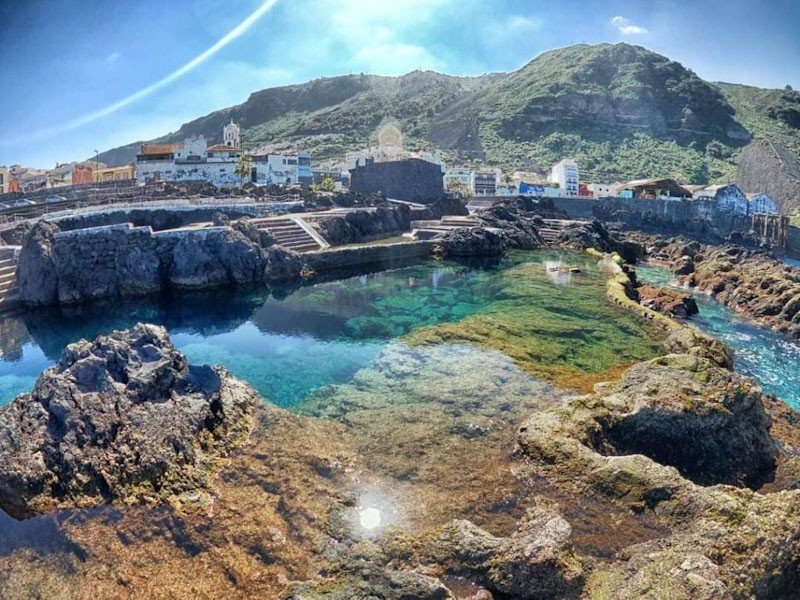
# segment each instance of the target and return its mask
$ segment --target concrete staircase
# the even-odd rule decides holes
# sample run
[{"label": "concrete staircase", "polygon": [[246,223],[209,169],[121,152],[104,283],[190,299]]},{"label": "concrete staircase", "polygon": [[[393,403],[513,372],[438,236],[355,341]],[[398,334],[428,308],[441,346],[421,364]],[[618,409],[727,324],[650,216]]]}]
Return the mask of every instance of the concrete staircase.
[{"label": "concrete staircase", "polygon": [[4,246],[0,248],[0,307],[6,307],[18,301],[17,268],[17,256],[20,248],[16,246]]},{"label": "concrete staircase", "polygon": [[279,245],[297,252],[304,252],[324,249],[329,247],[327,241],[307,223],[298,217],[281,216],[253,219],[249,221],[261,231],[265,232],[272,236]]},{"label": "concrete staircase", "polygon": [[544,219],[545,226],[539,229],[539,232],[545,242],[549,244],[556,242],[561,232],[566,229],[575,225],[582,223],[582,221],[572,220],[548,219]]}]

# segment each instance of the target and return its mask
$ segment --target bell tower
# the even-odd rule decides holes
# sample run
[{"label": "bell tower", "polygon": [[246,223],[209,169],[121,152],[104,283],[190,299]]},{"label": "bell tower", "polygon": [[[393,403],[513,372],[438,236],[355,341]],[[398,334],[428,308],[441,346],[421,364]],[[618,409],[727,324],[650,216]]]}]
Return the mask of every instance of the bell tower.
[{"label": "bell tower", "polygon": [[231,120],[230,124],[225,125],[223,131],[223,139],[224,145],[235,148],[240,148],[240,127]]}]

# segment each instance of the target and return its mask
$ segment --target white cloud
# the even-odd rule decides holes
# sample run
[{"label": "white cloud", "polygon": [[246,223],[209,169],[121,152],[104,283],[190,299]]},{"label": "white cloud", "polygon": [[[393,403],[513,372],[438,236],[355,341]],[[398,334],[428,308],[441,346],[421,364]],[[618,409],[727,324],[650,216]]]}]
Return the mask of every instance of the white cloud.
[{"label": "white cloud", "polygon": [[105,62],[109,64],[112,64],[118,60],[121,56],[122,55],[118,52],[113,52],[106,57]]},{"label": "white cloud", "polygon": [[512,15],[503,26],[515,33],[520,32],[537,30],[542,27],[543,23],[540,19],[519,15]]},{"label": "white cloud", "polygon": [[644,27],[632,23],[628,18],[621,16],[615,16],[611,19],[611,23],[624,35],[640,35],[648,33],[648,30]]}]

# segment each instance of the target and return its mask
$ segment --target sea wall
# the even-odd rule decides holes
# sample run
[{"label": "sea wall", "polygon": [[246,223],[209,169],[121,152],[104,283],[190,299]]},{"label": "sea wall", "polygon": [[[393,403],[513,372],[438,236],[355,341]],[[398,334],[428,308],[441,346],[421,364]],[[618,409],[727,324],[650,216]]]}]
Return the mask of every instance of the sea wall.
[{"label": "sea wall", "polygon": [[183,207],[118,209],[111,209],[103,211],[83,214],[73,214],[63,217],[50,219],[64,231],[130,223],[136,226],[148,226],[157,231],[179,228],[191,224],[201,222],[211,222],[215,213],[221,212],[233,219],[249,216],[258,216],[262,211],[255,206],[238,205],[227,207],[212,206],[206,207],[189,206]]},{"label": "sea wall", "polygon": [[247,235],[247,231],[239,225],[154,232],[151,227],[138,227],[129,223],[62,232],[52,223],[40,222],[32,230],[21,250],[18,272],[21,302],[29,306],[71,304],[108,298],[143,295],[171,289],[202,289],[225,285],[298,283],[334,271],[363,265],[371,270],[382,270],[425,259],[431,255],[434,245],[430,242],[352,247],[299,254],[278,246],[263,247],[257,237]]},{"label": "sea wall", "polygon": [[[630,228],[669,234],[685,234],[711,242],[727,241],[735,231],[745,237],[754,229],[752,221],[762,215],[741,215],[719,209],[717,202],[711,199],[707,200],[676,201],[672,200],[644,200],[617,198],[586,199],[580,198],[553,198],[554,205],[574,218],[595,218],[608,222],[619,222]],[[771,223],[766,238],[761,240],[762,222],[755,228],[753,243],[765,242],[780,246],[786,237],[784,219]]]}]

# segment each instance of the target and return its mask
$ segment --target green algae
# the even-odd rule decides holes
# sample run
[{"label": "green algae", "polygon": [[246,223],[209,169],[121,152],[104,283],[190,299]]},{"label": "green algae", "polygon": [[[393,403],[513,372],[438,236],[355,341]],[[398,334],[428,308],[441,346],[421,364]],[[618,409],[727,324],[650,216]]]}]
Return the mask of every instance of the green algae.
[{"label": "green algae", "polygon": [[[545,253],[519,253],[512,257],[518,264],[502,271],[495,279],[496,292],[494,299],[458,321],[419,328],[404,337],[405,342],[412,345],[464,342],[503,352],[528,373],[561,386],[588,392],[597,382],[614,377],[631,364],[658,356],[663,334],[633,314],[605,298],[607,276],[598,268],[596,260],[588,256],[570,253],[549,256]],[[580,268],[581,272],[567,275],[563,272],[565,264]],[[560,260],[562,264],[559,271],[556,263]]]}]

